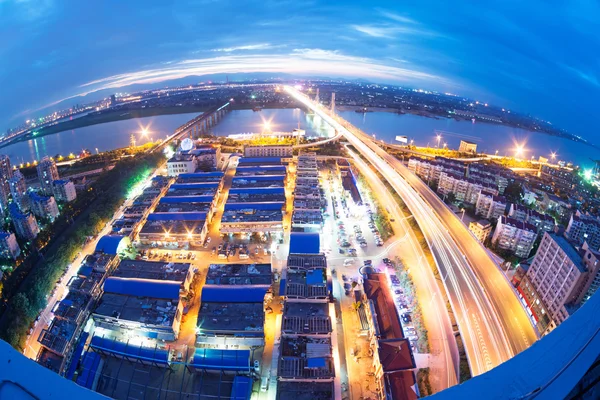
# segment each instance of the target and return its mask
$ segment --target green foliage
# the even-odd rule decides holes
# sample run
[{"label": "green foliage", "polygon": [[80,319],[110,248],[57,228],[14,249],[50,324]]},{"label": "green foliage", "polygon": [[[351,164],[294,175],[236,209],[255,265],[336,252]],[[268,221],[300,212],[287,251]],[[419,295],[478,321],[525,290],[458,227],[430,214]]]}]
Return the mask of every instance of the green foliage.
[{"label": "green foliage", "polygon": [[430,348],[428,340],[428,332],[424,325],[421,307],[418,301],[414,284],[411,277],[405,269],[404,265],[401,259],[397,257],[395,260],[395,264],[396,274],[400,282],[400,287],[401,287],[409,309],[412,310],[412,322],[415,329],[418,333],[418,337],[417,346],[419,353],[430,353]]},{"label": "green foliage", "polygon": [[430,382],[430,368],[422,368],[417,371],[417,381],[419,390],[421,397],[425,397],[434,394]]},{"label": "green foliage", "polygon": [[520,204],[523,198],[524,190],[522,184],[518,182],[512,182],[507,185],[504,191],[504,195],[510,203]]},{"label": "green foliage", "polygon": [[18,293],[9,298],[3,292],[3,300],[9,303],[0,323],[0,337],[16,348],[21,348],[27,331],[38,313],[46,306],[48,294],[53,290],[57,281],[82,248],[88,237],[97,235],[104,225],[109,222],[117,209],[122,205],[124,197],[129,189],[147,177],[165,158],[160,154],[150,154],[122,160],[110,171],[104,173],[87,192],[81,194],[73,204],[64,208],[65,213],[52,225],[53,241],[47,248],[44,257],[34,265],[26,278],[18,287]]}]

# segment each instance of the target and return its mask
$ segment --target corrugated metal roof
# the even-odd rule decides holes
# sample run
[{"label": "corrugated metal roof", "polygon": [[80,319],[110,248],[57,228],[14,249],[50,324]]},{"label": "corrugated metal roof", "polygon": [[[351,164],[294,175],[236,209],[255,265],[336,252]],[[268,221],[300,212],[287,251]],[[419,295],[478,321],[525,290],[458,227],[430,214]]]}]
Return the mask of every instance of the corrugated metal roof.
[{"label": "corrugated metal roof", "polygon": [[206,213],[196,212],[175,212],[173,213],[153,213],[149,214],[147,220],[150,221],[206,221]]},{"label": "corrugated metal roof", "polygon": [[281,181],[285,180],[286,176],[287,175],[250,175],[248,176],[236,176],[232,178],[233,183],[234,182],[239,181]]},{"label": "corrugated metal roof", "polygon": [[104,291],[110,293],[141,297],[159,298],[164,299],[178,299],[181,285],[179,282],[169,281],[163,281],[135,278],[128,278],[108,277],[104,284]]},{"label": "corrugated metal roof", "polygon": [[218,171],[214,171],[212,172],[189,173],[183,173],[178,175],[179,178],[192,178],[211,177],[215,177],[215,176],[219,177],[224,176],[224,172]]},{"label": "corrugated metal roof", "polygon": [[212,370],[247,371],[250,371],[250,350],[230,350],[208,349],[199,349],[201,348],[195,350],[191,366],[198,368]]},{"label": "corrugated metal roof", "polygon": [[253,382],[251,378],[246,376],[236,375],[234,378],[232,392],[229,400],[249,400],[251,397]]},{"label": "corrugated metal roof", "polygon": [[290,235],[290,247],[289,254],[318,254],[320,249],[320,238],[318,233],[308,232],[292,232]]},{"label": "corrugated metal roof", "polygon": [[248,164],[255,163],[261,163],[265,165],[274,164],[279,164],[282,162],[280,157],[241,157],[238,162],[238,165]]},{"label": "corrugated metal roof", "polygon": [[212,188],[216,188],[219,186],[219,182],[203,182],[199,183],[192,183],[178,184],[174,184],[169,187],[169,190],[176,189],[193,189]]},{"label": "corrugated metal roof", "polygon": [[240,165],[237,169],[237,171],[286,171],[286,166],[282,165],[246,165]]},{"label": "corrugated metal roof", "polygon": [[159,364],[166,365],[168,364],[168,351],[157,347],[147,347],[140,345],[132,345],[128,343],[97,336],[93,336],[91,343],[91,347],[100,350],[108,352],[116,355],[125,356]]},{"label": "corrugated metal roof", "polygon": [[263,210],[280,210],[284,208],[285,202],[260,202],[262,203],[252,202],[236,203],[226,202],[224,209],[225,211],[232,210],[252,209]]},{"label": "corrugated metal roof", "polygon": [[159,203],[168,203],[166,204],[175,203],[210,203],[214,200],[214,196],[166,196],[161,199]]},{"label": "corrugated metal roof", "polygon": [[252,303],[263,302],[267,291],[270,287],[267,285],[256,285],[251,287],[212,285],[205,285],[202,291],[201,298],[201,302],[209,302],[248,303]]},{"label": "corrugated metal roof", "polygon": [[102,252],[108,254],[116,255],[118,250],[119,246],[123,240],[130,240],[123,235],[104,235],[98,242],[95,249],[96,252]]},{"label": "corrugated metal roof", "polygon": [[232,188],[229,190],[229,194],[249,193],[250,194],[285,194],[285,187],[265,187],[263,188]]}]

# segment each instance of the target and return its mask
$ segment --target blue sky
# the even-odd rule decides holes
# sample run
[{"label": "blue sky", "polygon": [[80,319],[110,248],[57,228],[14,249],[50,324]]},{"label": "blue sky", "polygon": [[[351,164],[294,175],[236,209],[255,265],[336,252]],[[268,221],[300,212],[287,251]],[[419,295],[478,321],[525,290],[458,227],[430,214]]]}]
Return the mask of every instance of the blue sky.
[{"label": "blue sky", "polygon": [[594,141],[600,120],[596,105],[600,90],[600,3],[594,0],[457,2],[420,0],[390,1],[239,0],[235,1],[203,0],[140,1],[0,0],[0,130],[41,113],[40,108],[64,99],[68,105],[89,100],[130,85],[168,85],[170,80],[197,82],[192,76],[215,73],[268,72],[274,76],[285,73],[313,76],[350,77],[460,94],[538,116]]}]

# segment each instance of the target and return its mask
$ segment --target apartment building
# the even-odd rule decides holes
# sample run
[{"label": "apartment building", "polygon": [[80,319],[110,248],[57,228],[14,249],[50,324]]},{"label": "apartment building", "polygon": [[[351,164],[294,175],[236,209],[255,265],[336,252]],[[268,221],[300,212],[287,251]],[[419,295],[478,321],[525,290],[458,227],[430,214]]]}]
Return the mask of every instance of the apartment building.
[{"label": "apartment building", "polygon": [[569,239],[581,245],[586,241],[592,249],[597,250],[600,248],[600,222],[597,218],[583,214],[579,210],[577,212],[571,215],[565,234]]},{"label": "apartment building", "polygon": [[476,215],[481,216],[486,219],[498,219],[505,214],[506,208],[508,203],[505,197],[496,195],[486,190],[480,193],[477,200],[476,205]]},{"label": "apartment building", "polygon": [[482,219],[475,222],[474,221],[469,223],[469,229],[478,240],[482,243],[484,243],[491,233],[492,229],[492,224],[488,220]]},{"label": "apartment building", "polygon": [[598,272],[600,254],[584,244],[581,248],[577,249],[575,243],[560,235],[552,233],[545,233],[538,250],[518,289],[520,296],[526,305],[528,311],[535,321],[540,332],[546,334],[560,324],[597,290],[600,279]]},{"label": "apartment building", "polygon": [[536,227],[528,223],[519,221],[502,215],[498,220],[494,234],[492,238],[492,243],[497,244],[498,248],[510,251],[518,257],[525,258],[529,257],[529,254],[537,237],[537,231]]}]

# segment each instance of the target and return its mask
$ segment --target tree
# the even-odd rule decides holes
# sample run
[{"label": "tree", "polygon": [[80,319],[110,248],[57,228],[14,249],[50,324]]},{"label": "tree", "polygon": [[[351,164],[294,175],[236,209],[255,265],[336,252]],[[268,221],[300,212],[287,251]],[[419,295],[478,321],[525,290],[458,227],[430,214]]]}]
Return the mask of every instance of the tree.
[{"label": "tree", "polygon": [[447,194],[446,198],[446,202],[450,204],[454,203],[456,201],[456,197],[454,193],[452,192],[451,192]]},{"label": "tree", "polygon": [[512,203],[518,204],[522,201],[524,191],[521,182],[510,182],[504,191],[504,196]]}]

